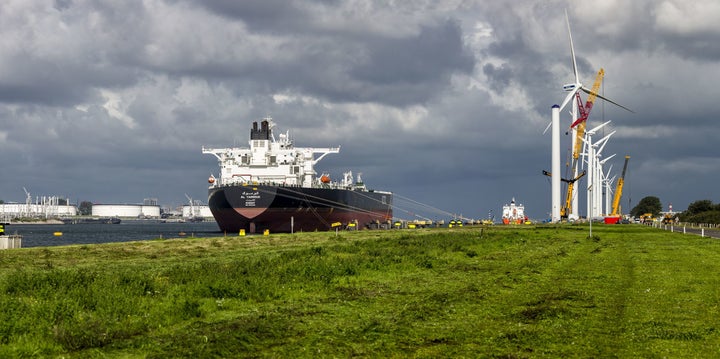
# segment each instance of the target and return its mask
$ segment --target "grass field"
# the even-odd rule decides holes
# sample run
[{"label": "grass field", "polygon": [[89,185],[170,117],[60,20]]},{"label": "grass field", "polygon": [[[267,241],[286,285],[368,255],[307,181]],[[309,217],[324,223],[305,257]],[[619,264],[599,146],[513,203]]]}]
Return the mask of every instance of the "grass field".
[{"label": "grass field", "polygon": [[338,357],[720,357],[720,243],[716,240],[633,225],[593,225],[593,238],[588,238],[588,226],[565,225],[349,232],[331,233],[273,234],[269,236],[179,239],[114,244],[9,250],[0,253],[0,357]]}]

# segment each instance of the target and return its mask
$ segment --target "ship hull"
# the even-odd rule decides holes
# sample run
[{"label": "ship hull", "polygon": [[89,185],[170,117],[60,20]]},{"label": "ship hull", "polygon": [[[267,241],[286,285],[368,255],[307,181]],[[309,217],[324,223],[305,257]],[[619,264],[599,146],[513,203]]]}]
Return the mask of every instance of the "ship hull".
[{"label": "ship hull", "polygon": [[312,188],[259,185],[216,186],[210,189],[208,201],[209,207],[221,230],[228,233],[235,233],[243,230],[247,233],[262,233],[266,230],[274,233],[279,232],[323,231],[337,227],[376,228],[386,225],[392,220],[392,193],[329,188]]}]

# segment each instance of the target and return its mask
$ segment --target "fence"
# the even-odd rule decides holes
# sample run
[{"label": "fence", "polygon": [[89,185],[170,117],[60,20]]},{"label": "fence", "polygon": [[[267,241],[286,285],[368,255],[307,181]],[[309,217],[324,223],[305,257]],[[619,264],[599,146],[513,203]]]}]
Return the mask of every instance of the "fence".
[{"label": "fence", "polygon": [[694,234],[703,237],[720,238],[720,225],[716,224],[696,223],[687,223],[683,222],[666,224],[657,222],[649,223],[650,226],[661,229],[667,230],[673,232],[681,232],[684,234]]}]

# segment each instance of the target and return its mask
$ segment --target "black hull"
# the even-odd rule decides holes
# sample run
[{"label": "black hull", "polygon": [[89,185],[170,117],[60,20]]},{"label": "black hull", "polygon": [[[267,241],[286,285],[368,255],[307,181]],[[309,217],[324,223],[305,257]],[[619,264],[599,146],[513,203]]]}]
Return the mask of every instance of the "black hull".
[{"label": "black hull", "polygon": [[357,229],[376,228],[386,225],[392,220],[392,193],[340,189],[291,187],[260,185],[237,185],[212,188],[209,191],[208,205],[221,230],[228,233],[237,233],[243,230],[247,233],[262,233],[267,230],[273,233],[282,232],[321,231],[329,230],[337,226],[344,228],[354,225]]}]

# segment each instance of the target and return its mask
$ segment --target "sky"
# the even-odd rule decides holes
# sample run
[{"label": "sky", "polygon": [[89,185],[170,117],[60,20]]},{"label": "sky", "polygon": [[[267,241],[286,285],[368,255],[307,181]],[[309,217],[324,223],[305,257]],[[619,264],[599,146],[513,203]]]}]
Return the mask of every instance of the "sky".
[{"label": "sky", "polygon": [[[590,2],[551,0],[474,1],[470,0],[417,1],[323,0],[153,0],[131,1],[63,0],[4,0],[0,8],[0,200],[25,202],[25,188],[33,196],[61,196],[73,203],[142,203],[144,198],[157,198],[161,205],[185,205],[187,197],[206,202],[209,174],[220,174],[216,157],[202,154],[201,147],[246,146],[252,122],[271,116],[282,133],[289,130],[298,147],[341,147],[340,153],[327,156],[315,166],[338,180],[348,170],[361,174],[368,188],[395,192],[396,216],[409,219],[416,216],[442,217],[449,213],[471,218],[499,217],[503,206],[515,197],[533,220],[550,218],[550,178],[541,173],[551,167],[550,108],[564,100],[563,85],[574,81],[565,11],[569,18],[581,83],[590,88],[600,67],[605,71],[601,94],[633,110],[634,114],[597,99],[589,118],[589,128],[610,119],[606,132],[616,131],[604,149],[611,175],[619,176],[625,155],[630,155],[621,204],[625,213],[646,196],[658,196],[665,210],[670,203],[677,212],[696,200],[720,201],[716,185],[720,174],[718,87],[720,80],[720,3],[714,0],[602,0]],[[568,157],[571,135],[561,134],[563,165]],[[560,122],[568,128],[573,119],[565,108]],[[580,196],[580,215],[585,213],[584,195]]]}]

